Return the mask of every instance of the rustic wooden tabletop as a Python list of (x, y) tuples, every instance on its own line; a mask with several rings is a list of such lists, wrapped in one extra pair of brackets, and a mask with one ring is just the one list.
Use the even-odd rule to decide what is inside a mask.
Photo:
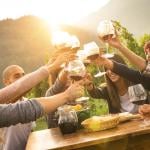
[(126, 138), (129, 136), (136, 136), (150, 133), (150, 126), (144, 127), (142, 126), (143, 122), (143, 120), (134, 120), (120, 124), (115, 128), (103, 131), (88, 133), (84, 132), (84, 130), (77, 131), (77, 132), (72, 134), (62, 135), (59, 129), (59, 128), (48, 129), (34, 132), (31, 133), (28, 140), (26, 150), (36, 150), (55, 149), (65, 149), (63, 150), (71, 149), (75, 149), (89, 146), (98, 144), (103, 143), (114, 141), (121, 139)]

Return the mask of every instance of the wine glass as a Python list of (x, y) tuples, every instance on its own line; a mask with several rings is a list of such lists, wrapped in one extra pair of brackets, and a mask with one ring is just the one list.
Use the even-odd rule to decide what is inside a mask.
[(113, 58), (114, 56), (114, 54), (113, 53), (109, 53), (109, 44), (107, 43), (105, 43), (106, 51), (106, 53), (102, 55), (104, 57), (110, 59), (108, 58)]
[(89, 61), (86, 57), (86, 55), (84, 51), (85, 50), (78, 50), (76, 54), (78, 60), (79, 59), (80, 60), (86, 65), (91, 63), (90, 60)]
[(133, 104), (141, 105), (145, 103), (147, 98), (147, 94), (144, 88), (141, 84), (135, 84), (137, 85), (130, 86), (128, 89), (129, 96), (130, 102), (135, 103)]
[[(76, 60), (70, 61), (67, 66), (66, 69), (68, 72), (69, 76), (72, 80), (74, 82), (81, 80), (85, 77), (86, 73), (86, 69), (82, 61), (77, 59)], [(86, 99), (88, 97), (81, 97), (82, 100)], [(78, 99), (79, 101), (79, 98)]]
[[(141, 84), (137, 84), (132, 86), (131, 86), (128, 88), (129, 98), (132, 103), (139, 105), (145, 104), (147, 98), (147, 94), (144, 88)], [(145, 118), (142, 125), (139, 126), (143, 127), (148, 126), (150, 125), (150, 119), (149, 118)]]
[[(100, 21), (97, 31), (99, 37), (105, 40), (109, 39), (110, 38), (115, 38), (116, 37), (115, 33), (115, 29), (113, 25), (112, 21), (108, 20), (104, 20)], [(108, 50), (109, 50), (109, 46), (107, 42), (105, 43), (106, 49), (106, 54), (102, 55), (106, 58), (111, 58), (115, 55), (114, 54), (110, 54)]]
[[(85, 55), (88, 60), (93, 60), (98, 58), (99, 57), (100, 49), (96, 43), (94, 42), (90, 42), (84, 45), (84, 51)], [(94, 74), (94, 77), (100, 77), (104, 75), (105, 73), (106, 75), (106, 72), (102, 72), (99, 70), (99, 66), (97, 66), (98, 70), (98, 72), (95, 76)]]
[(74, 35), (70, 37), (71, 48), (75, 50), (78, 50), (80, 47), (80, 42), (78, 38)]
[(56, 49), (60, 50), (63, 49), (71, 48), (71, 44), (70, 39), (71, 37), (69, 33), (61, 31), (56, 31), (58, 32), (54, 32), (52, 36), (53, 36), (52, 39), (52, 43)]

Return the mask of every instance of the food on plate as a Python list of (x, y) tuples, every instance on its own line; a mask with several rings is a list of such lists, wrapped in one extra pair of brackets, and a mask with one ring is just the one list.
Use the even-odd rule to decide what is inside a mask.
[(73, 110), (74, 109), (75, 111), (79, 111), (83, 109), (81, 108), (83, 108), (81, 104), (77, 104), (73, 106), (71, 106)]

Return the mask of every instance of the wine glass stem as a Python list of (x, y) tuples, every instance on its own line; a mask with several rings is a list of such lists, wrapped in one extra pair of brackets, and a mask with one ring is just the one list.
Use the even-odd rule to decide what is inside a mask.
[(109, 52), (108, 43), (106, 43), (106, 52), (108, 55)]

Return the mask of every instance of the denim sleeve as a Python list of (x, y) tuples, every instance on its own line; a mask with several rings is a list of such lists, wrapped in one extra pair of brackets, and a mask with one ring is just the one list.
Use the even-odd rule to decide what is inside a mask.
[(40, 103), (35, 100), (30, 100), (26, 101), (22, 101), (12, 104), (1, 104), (0, 107), (0, 128), (3, 127), (7, 127), (11, 125), (14, 125), (18, 123), (27, 123), (35, 120), (40, 117), (44, 114), (44, 111)]

